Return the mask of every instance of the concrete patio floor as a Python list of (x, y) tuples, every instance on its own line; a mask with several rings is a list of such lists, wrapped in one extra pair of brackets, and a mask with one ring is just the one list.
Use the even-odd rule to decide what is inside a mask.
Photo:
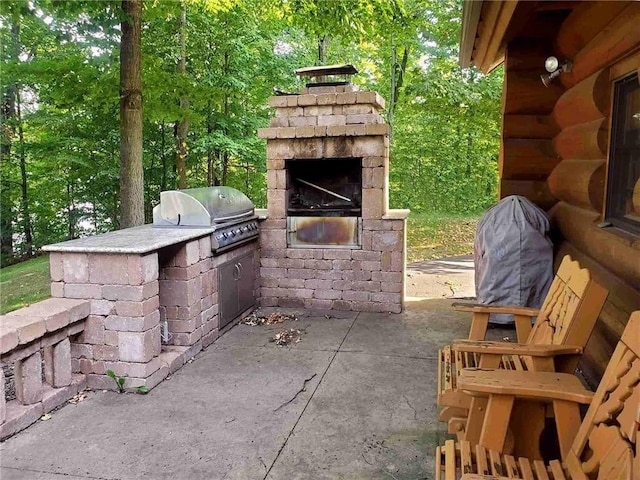
[[(446, 272), (433, 265), (444, 278), (430, 277), (435, 298), (413, 298), (403, 315), (346, 312), (297, 311), (298, 320), (271, 326), (237, 325), (146, 396), (94, 390), (83, 402), (61, 408), (47, 421), (40, 421), (0, 445), (0, 476), (2, 480), (17, 479), (312, 479), (432, 479), (434, 447), (446, 437), (445, 426), (436, 420), (437, 348), (451, 339), (467, 336), (469, 317), (450, 310), (451, 299), (441, 297), (449, 291), (446, 278), (454, 275), (459, 296), (468, 296), (471, 270), (464, 268)], [(301, 343), (281, 348), (268, 340), (284, 327), (304, 330)]]

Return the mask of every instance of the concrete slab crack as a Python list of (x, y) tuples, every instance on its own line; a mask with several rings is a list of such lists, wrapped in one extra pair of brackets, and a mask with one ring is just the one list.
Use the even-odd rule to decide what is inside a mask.
[(402, 395), (402, 397), (405, 401), (408, 406), (413, 410), (414, 414), (414, 420), (417, 420), (417, 413), (416, 409), (412, 406), (405, 395)]
[(317, 373), (315, 373), (310, 377), (308, 378), (303, 381), (303, 385), (296, 393), (292, 398), (275, 409), (274, 408), (273, 412), (276, 412), (287, 405), (288, 405), (294, 401), (298, 396), (306, 390), (307, 383), (317, 376)]

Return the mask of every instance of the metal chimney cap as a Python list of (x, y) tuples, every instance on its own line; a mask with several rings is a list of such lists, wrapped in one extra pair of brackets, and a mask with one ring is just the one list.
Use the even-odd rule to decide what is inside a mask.
[(295, 73), (300, 76), (314, 77), (332, 75), (353, 75), (358, 73), (357, 69), (353, 65), (347, 64), (339, 64), (335, 65), (315, 66), (310, 67), (306, 67), (295, 70)]

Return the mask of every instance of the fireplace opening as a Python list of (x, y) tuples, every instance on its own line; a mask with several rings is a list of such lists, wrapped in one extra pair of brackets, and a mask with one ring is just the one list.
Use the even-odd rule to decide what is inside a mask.
[(287, 181), (287, 215), (302, 217), (360, 217), (362, 209), (362, 162), (360, 158), (341, 158), (339, 159), (300, 160), (290, 160), (286, 161)]

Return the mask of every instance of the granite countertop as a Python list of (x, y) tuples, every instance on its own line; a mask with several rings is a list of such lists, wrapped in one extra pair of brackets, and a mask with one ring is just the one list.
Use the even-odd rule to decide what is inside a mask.
[(150, 224), (134, 227), (64, 242), (44, 246), (42, 250), (48, 252), (64, 252), (120, 254), (143, 254), (155, 251), (161, 248), (205, 236), (214, 232), (215, 227), (183, 227), (179, 228), (167, 227), (155, 227)]

